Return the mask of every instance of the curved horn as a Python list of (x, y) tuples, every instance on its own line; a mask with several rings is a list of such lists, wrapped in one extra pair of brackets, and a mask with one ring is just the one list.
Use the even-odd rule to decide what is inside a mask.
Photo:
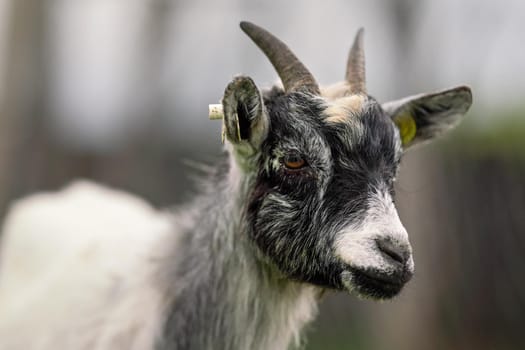
[(363, 46), (363, 39), (364, 29), (360, 28), (357, 33), (350, 51), (347, 63), (346, 78), (347, 81), (350, 85), (350, 93), (355, 94), (366, 94), (365, 60)]
[(266, 30), (255, 25), (249, 22), (241, 22), (240, 27), (266, 55), (276, 70), (283, 83), (285, 90), (289, 92), (300, 90), (312, 93), (318, 95), (320, 94), (319, 86), (312, 75), (307, 69), (284, 43)]

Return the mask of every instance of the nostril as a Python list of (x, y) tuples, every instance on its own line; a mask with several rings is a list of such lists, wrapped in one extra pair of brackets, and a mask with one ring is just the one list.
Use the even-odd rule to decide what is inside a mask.
[(395, 261), (400, 263), (404, 265), (408, 259), (409, 255), (408, 251), (405, 247), (393, 244), (390, 240), (381, 239), (377, 239), (376, 242), (378, 249), (383, 253)]

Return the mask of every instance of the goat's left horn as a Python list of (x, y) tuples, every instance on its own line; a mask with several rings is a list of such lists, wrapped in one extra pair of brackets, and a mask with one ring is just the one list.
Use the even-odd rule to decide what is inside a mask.
[(241, 22), (240, 25), (241, 28), (265, 54), (271, 62), (281, 79), (285, 89), (287, 92), (298, 91), (305, 91), (317, 95), (321, 93), (318, 85), (311, 73), (307, 69), (284, 43), (266, 30), (249, 22)]
[(350, 94), (366, 94), (366, 87), (365, 64), (365, 59), (363, 47), (363, 39), (364, 29), (360, 28), (357, 33), (350, 51), (347, 63), (346, 79), (350, 86)]

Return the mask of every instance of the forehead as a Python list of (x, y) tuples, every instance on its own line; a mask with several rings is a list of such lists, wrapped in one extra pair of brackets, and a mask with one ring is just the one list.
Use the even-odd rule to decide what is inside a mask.
[(305, 152), (315, 152), (318, 148), (326, 147), (331, 148), (333, 157), (341, 157), (348, 156), (350, 152), (353, 157), (357, 156), (365, 161), (384, 160), (397, 163), (401, 153), (401, 145), (397, 129), (378, 103), (373, 98), (365, 96), (352, 96), (344, 97), (338, 100), (328, 101), (323, 98), (297, 93), (286, 95), (280, 91), (274, 89), (266, 97), (265, 102), (270, 119), (271, 131), (269, 135), (273, 143), (294, 148), (306, 147)]
[(381, 107), (375, 100), (369, 98), (362, 106), (361, 110), (347, 115), (348, 120), (336, 123), (329, 122), (325, 134), (330, 135), (332, 140), (331, 145), (340, 145), (342, 154), (345, 150), (349, 150), (367, 164), (373, 164), (380, 160), (389, 163), (397, 163), (401, 154), (401, 144), (398, 131), (391, 119), (385, 114)]

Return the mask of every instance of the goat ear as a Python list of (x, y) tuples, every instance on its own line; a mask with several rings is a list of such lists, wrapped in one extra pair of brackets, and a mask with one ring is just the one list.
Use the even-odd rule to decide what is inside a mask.
[(228, 140), (235, 146), (241, 147), (247, 151), (256, 151), (267, 136), (269, 123), (262, 98), (259, 90), (251, 78), (244, 76), (240, 76), (234, 78), (226, 87), (222, 101), (224, 116), (224, 133)]
[(386, 103), (382, 106), (385, 112), (390, 115), (399, 130), (404, 149), (416, 144), (431, 140), (456, 126), (468, 110), (472, 103), (472, 96), (470, 88), (465, 86), (461, 86), (434, 93), (416, 95), (396, 101)]

